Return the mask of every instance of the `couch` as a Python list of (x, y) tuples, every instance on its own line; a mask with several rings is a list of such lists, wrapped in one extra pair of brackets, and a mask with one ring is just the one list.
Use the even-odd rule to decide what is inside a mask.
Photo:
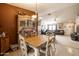
[(64, 30), (58, 30), (54, 31), (55, 34), (58, 35), (64, 35)]
[(71, 34), (71, 39), (75, 41), (79, 41), (79, 33), (75, 32)]

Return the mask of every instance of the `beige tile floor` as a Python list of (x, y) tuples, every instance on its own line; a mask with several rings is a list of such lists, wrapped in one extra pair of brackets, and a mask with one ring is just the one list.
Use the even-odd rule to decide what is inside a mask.
[[(79, 42), (73, 41), (71, 40), (70, 36), (63, 36), (60, 35), (56, 36), (56, 51), (54, 56), (79, 56)], [(8, 52), (4, 55), (7, 56), (21, 56), (21, 54), (22, 54), (20, 49), (17, 50), (12, 52)], [(30, 55), (32, 55), (31, 53)]]

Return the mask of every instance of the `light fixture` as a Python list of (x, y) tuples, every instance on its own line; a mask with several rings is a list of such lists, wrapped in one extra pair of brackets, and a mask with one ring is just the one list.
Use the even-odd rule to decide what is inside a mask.
[(36, 6), (35, 4), (36, 8), (35, 15), (32, 15), (32, 18), (35, 18), (33, 19), (37, 18), (38, 13), (37, 6), (37, 0), (36, 1)]
[(42, 20), (42, 17), (38, 17), (38, 21)]
[(55, 22), (56, 20), (56, 16), (54, 20)]
[(52, 15), (50, 14), (52, 13), (48, 13), (48, 16)]
[(39, 17), (39, 19), (42, 19), (42, 17)]
[(32, 18), (35, 18), (33, 19), (37, 18), (37, 15), (32, 15)]

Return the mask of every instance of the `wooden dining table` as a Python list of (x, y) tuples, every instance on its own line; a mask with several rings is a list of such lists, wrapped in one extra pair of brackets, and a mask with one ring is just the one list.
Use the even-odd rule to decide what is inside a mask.
[(46, 36), (34, 36), (26, 38), (25, 37), (25, 42), (31, 47), (33, 48), (35, 52), (35, 56), (39, 55), (39, 49), (41, 46), (42, 45), (47, 42), (47, 40)]

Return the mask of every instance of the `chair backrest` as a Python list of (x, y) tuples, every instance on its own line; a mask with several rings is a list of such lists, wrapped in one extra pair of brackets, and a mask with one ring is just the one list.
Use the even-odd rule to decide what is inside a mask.
[(32, 33), (31, 31), (31, 36), (36, 36), (37, 34), (36, 30), (35, 32), (34, 30)]
[(53, 32), (52, 34), (48, 34), (48, 39), (46, 45), (46, 54), (47, 56), (49, 51), (51, 52), (48, 54), (52, 55), (52, 51), (51, 47), (52, 49), (52, 44), (55, 44), (55, 36)]
[(52, 36), (48, 36), (47, 45), (47, 46), (55, 42), (55, 36), (54, 35)]
[(19, 38), (20, 46), (22, 53), (23, 56), (27, 55), (27, 48), (24, 37), (23, 36), (19, 34)]
[(47, 34), (48, 38), (48, 41), (46, 42), (50, 43), (51, 40), (51, 42), (55, 41), (55, 34), (53, 33), (48, 32)]

